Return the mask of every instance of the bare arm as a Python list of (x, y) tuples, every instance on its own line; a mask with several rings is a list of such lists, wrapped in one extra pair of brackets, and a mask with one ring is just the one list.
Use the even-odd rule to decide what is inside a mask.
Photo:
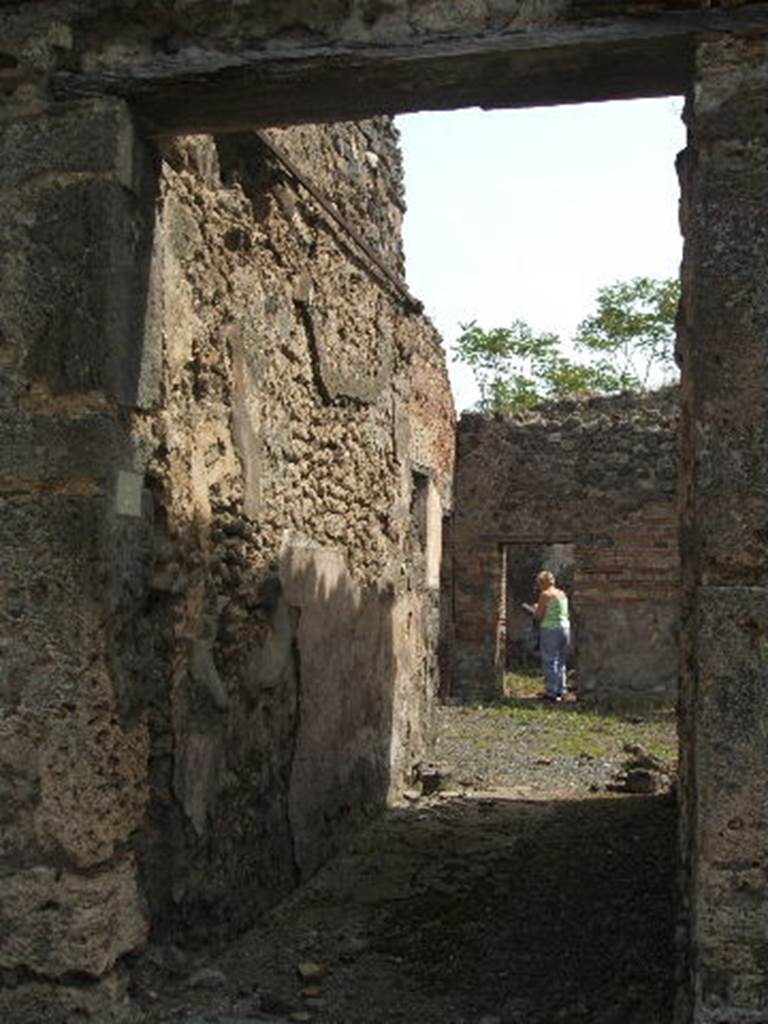
[(533, 611), (533, 616), (537, 621), (541, 621), (545, 616), (548, 603), (551, 595), (542, 592)]

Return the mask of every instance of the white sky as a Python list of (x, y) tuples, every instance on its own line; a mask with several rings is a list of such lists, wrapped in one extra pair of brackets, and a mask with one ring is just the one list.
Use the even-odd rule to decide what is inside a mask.
[[(450, 346), (460, 332), (459, 323), (475, 319), (482, 327), (504, 326), (518, 317), (527, 320), (535, 331), (549, 330), (571, 338), (579, 321), (593, 310), (597, 287), (637, 276), (670, 277), (680, 272), (681, 244), (678, 227), (678, 184), (673, 160), (685, 143), (680, 99), (661, 99), (511, 111), (484, 112), (476, 109), (398, 117), (404, 155), (408, 209), (404, 236), (408, 284)], [(470, 406), (479, 398), (470, 373), (448, 359), (458, 411)]]

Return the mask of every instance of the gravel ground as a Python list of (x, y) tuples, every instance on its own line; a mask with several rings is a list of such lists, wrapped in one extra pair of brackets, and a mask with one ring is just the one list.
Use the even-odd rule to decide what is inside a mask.
[(454, 766), (452, 774), (424, 771), (424, 780), (444, 787), (428, 796), (415, 791), (361, 832), (345, 851), (254, 929), (226, 948), (184, 952), (174, 946), (153, 946), (134, 970), (133, 995), (148, 1024), (299, 1024), (619, 1024), (671, 1024), (674, 999), (676, 854), (676, 806), (669, 791), (640, 797), (607, 788), (624, 769), (627, 744), (657, 755), (674, 750), (674, 725), (668, 714), (648, 718), (596, 715), (573, 704), (548, 707), (522, 696), (492, 707), (441, 709), (438, 757)]
[(606, 789), (622, 777), (628, 758), (627, 748), (642, 747), (659, 758), (674, 772), (677, 752), (675, 713), (670, 709), (656, 711), (643, 716), (636, 714), (598, 713), (570, 700), (563, 704), (550, 705), (527, 694), (490, 706), (446, 706), (439, 709), (436, 760), (450, 767), (457, 788), (517, 788), (538, 793), (554, 792), (587, 793)]

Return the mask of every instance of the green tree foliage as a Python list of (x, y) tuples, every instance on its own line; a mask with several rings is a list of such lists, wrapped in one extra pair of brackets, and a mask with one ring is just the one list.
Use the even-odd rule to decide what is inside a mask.
[(579, 325), (572, 345), (581, 358), (574, 360), (564, 355), (562, 338), (552, 333), (535, 334), (525, 321), (516, 319), (507, 327), (484, 330), (475, 321), (460, 325), (463, 331), (454, 348), (454, 359), (471, 367), (480, 391), (479, 411), (488, 413), (522, 411), (546, 399), (606, 394), (629, 390), (645, 390), (653, 374), (669, 378), (674, 368), (674, 325), (679, 293), (679, 281), (640, 277), (599, 289), (596, 300), (597, 311)]
[(657, 370), (668, 376), (674, 369), (675, 318), (680, 295), (680, 285), (677, 279), (658, 280), (647, 277), (639, 277), (627, 282), (619, 282), (598, 290), (596, 301), (597, 309), (594, 315), (584, 320), (578, 327), (575, 339), (576, 347), (589, 353), (609, 353), (627, 379), (633, 382), (633, 389), (645, 389), (652, 371)]

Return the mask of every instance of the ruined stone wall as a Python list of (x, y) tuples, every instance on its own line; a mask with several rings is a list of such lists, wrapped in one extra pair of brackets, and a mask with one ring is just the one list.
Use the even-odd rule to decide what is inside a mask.
[[(190, 734), (177, 681), (170, 701), (166, 663), (178, 666), (178, 679), (199, 678), (229, 724), (233, 700), (216, 686), (221, 674), (205, 636), (199, 660), (186, 651), (173, 623), (196, 620), (183, 602), (191, 560), (178, 560), (173, 544), (209, 559), (205, 527), (171, 533), (185, 519), (167, 501), (163, 472), (146, 475), (147, 461), (164, 462), (152, 445), (151, 411), (173, 422), (163, 331), (145, 330), (161, 316), (162, 303), (147, 304), (158, 179), (155, 153), (134, 131), (154, 138), (429, 108), (516, 106), (686, 93), (690, 144), (682, 166), (685, 249), (682, 330), (682, 541), (685, 595), (682, 658), (682, 844), (686, 919), (680, 933), (686, 955), (676, 1014), (680, 1024), (757, 1024), (768, 1016), (766, 754), (766, 396), (765, 208), (768, 204), (765, 5), (754, 0), (724, 3), (567, 0), (416, 0), (223, 4), (218, 0), (177, 3), (127, 0), (5, 1), (0, 6), (0, 781), (1, 1016), (7, 1021), (117, 1020), (124, 1008), (120, 963), (148, 932), (137, 866), (157, 847), (146, 827), (149, 790), (153, 834), (170, 836), (166, 860), (141, 870), (152, 907), (165, 907), (178, 864), (192, 863), (187, 793), (174, 771), (174, 737)], [(414, 500), (402, 501), (395, 521), (413, 523), (414, 542), (397, 579), (418, 577), (426, 523), (435, 521), (435, 491), (421, 469), (410, 471)], [(496, 666), (503, 573), (497, 538), (481, 536), (469, 568), (484, 575), (492, 632), (488, 679)], [(208, 837), (244, 849), (242, 837), (210, 833), (198, 840), (195, 875), (179, 891), (181, 917), (201, 890)], [(394, 405), (398, 452), (411, 445), (403, 414), (429, 421), (429, 390)], [(433, 349), (426, 345), (410, 368), (413, 378), (440, 372)], [(263, 603), (278, 610), (286, 589), (279, 560)], [(227, 784), (217, 791), (213, 815), (244, 779), (213, 775)], [(241, 415), (236, 445), (261, 450)], [(251, 473), (243, 494), (258, 504), (260, 473)], [(237, 565), (238, 525), (230, 525), (233, 555), (217, 565)], [(220, 742), (197, 743), (203, 768)], [(466, 587), (469, 608), (480, 608), (469, 575)], [(285, 614), (291, 622), (300, 596), (293, 589)], [(167, 726), (170, 706), (181, 725), (175, 734)], [(441, 453), (441, 430), (426, 448)], [(280, 505), (283, 522), (298, 503)], [(195, 481), (199, 459), (183, 471)], [(159, 245), (152, 274), (162, 274)], [(196, 488), (190, 510), (205, 503)]]
[[(154, 934), (186, 942), (238, 930), (316, 868), (367, 814), (381, 807), (428, 751), (436, 677), (437, 585), (433, 577), (441, 511), (451, 500), (453, 410), (440, 343), (431, 325), (404, 305), (334, 221), (296, 184), (255, 136), (177, 139), (158, 153), (138, 139), (121, 103), (89, 101), (9, 123), (1, 133), (0, 185), (11, 208), (0, 241), (0, 273), (7, 302), (0, 318), (6, 445), (2, 468), (3, 644), (2, 708), (3, 759), (1, 1013), (5, 1021), (68, 1021), (81, 1010), (102, 1022), (125, 1015), (123, 958)], [(400, 268), (401, 174), (396, 135), (388, 118), (362, 124), (274, 131), (270, 136), (324, 190), (393, 270)]]
[(131, 121), (121, 103), (96, 102), (47, 110), (0, 125), (0, 292), (0, 413), (3, 441), (0, 447), (0, 628), (3, 655), (0, 673), (0, 866), (2, 908), (0, 1016), (7, 1021), (76, 1019), (81, 1010), (109, 1022), (124, 1009), (125, 979), (118, 966), (125, 955), (145, 942), (148, 930), (133, 838), (144, 823), (149, 793), (148, 764), (150, 729), (141, 694), (152, 685), (148, 670), (153, 661), (143, 617), (132, 611), (144, 604), (152, 546), (149, 495), (144, 496), (130, 426), (131, 410), (152, 401), (151, 374), (146, 374), (143, 322), (154, 210), (155, 178), (151, 151), (136, 143)]
[[(628, 395), (544, 405), (528, 414), (497, 419), (464, 413), (459, 423), (453, 549), (454, 660), (451, 693), (467, 699), (499, 695), (507, 645), (526, 620), (514, 603), (533, 599), (536, 569), (550, 565), (570, 578), (579, 683), (583, 697), (674, 700), (677, 686), (680, 588), (676, 517), (677, 439), (677, 390), (667, 389), (645, 396)], [(521, 589), (505, 614), (503, 604), (508, 591), (516, 593), (508, 578)]]
[(0, 105), (6, 93), (25, 106), (51, 91), (59, 99), (114, 94), (127, 100), (153, 132), (164, 135), (364, 117), (385, 112), (459, 108), (479, 104), (488, 108), (669, 95), (685, 90), (689, 79), (690, 38), (695, 32), (759, 28), (764, 22), (759, 0), (668, 0), (332, 0), (292, 0), (288, 2), (190, 0), (175, 5), (159, 0), (63, 0), (4, 0), (0, 68)]
[[(451, 406), (437, 337), (421, 317), (405, 315), (343, 230), (283, 170), (255, 138), (234, 136), (215, 144), (209, 139), (180, 140), (167, 149), (156, 251), (160, 311), (155, 328), (165, 334), (164, 407), (137, 422), (162, 523), (161, 550), (154, 581), (172, 633), (166, 671), (171, 686), (153, 738), (161, 765), (173, 750), (173, 773), (155, 792), (160, 822), (148, 856), (168, 857), (164, 813), (177, 817), (173, 898), (165, 912), (209, 929), (213, 919), (228, 927), (248, 922), (256, 909), (318, 866), (363, 811), (377, 807), (425, 752), (434, 686), (435, 585), (427, 588), (424, 543), (411, 515), (414, 464), (426, 473), (444, 504), (449, 501)], [(271, 139), (357, 224), (389, 266), (399, 269), (402, 204), (399, 152), (391, 123), (384, 119), (356, 126), (275, 130)]]

